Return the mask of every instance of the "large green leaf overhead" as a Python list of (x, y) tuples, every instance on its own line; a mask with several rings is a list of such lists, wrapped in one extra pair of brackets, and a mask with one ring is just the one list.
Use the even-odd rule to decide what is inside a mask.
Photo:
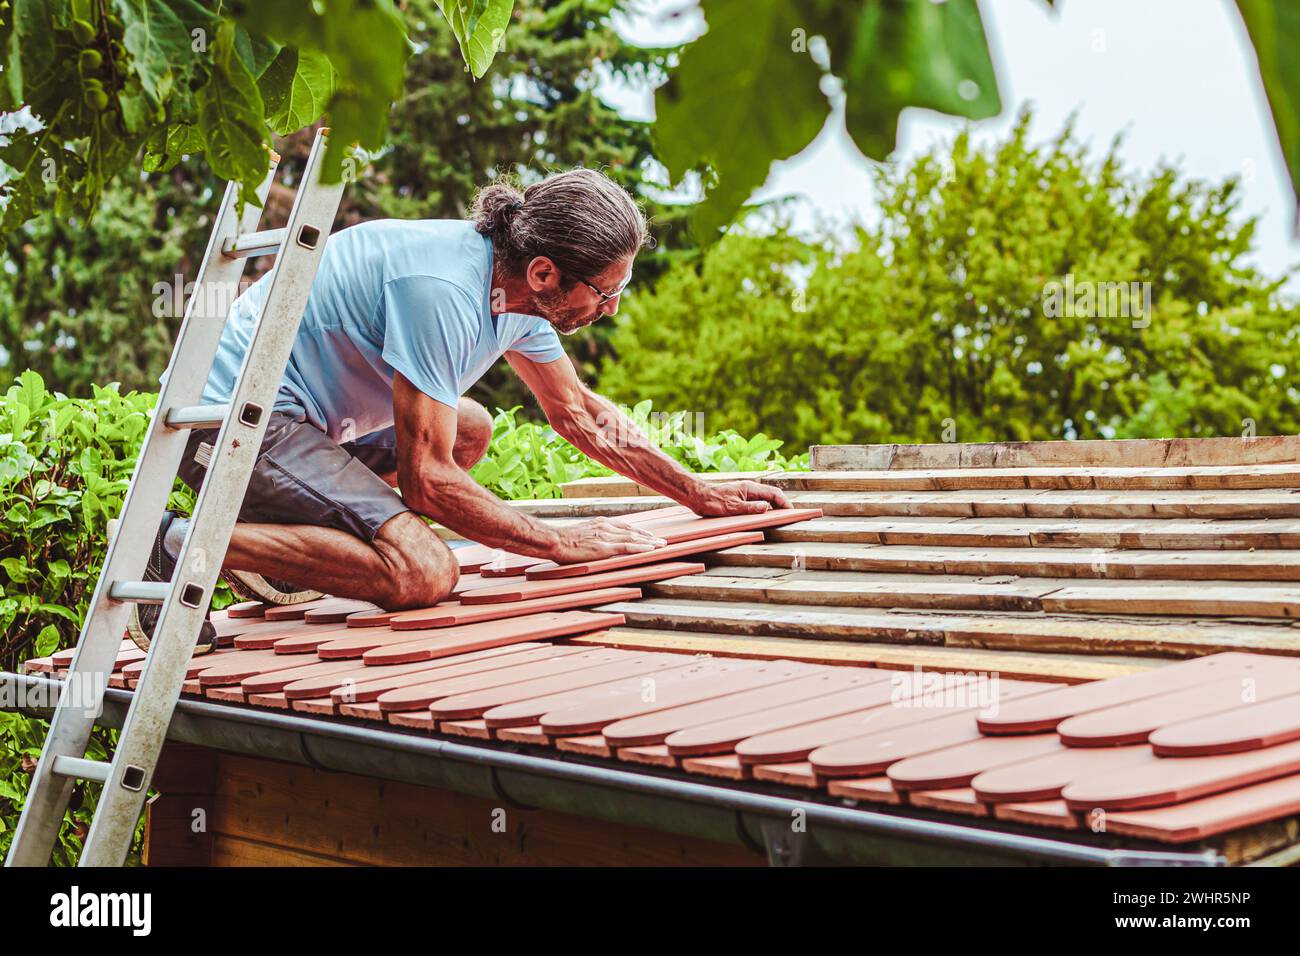
[[(1300, 197), (1300, 3), (1290, 0), (1275, 2), (1268, 0), (1236, 0), (1255, 49), (1261, 78), (1272, 112), (1281, 151), (1289, 171), (1294, 194)], [(1300, 210), (1296, 211), (1296, 229), (1300, 232)]]
[[(323, 168), (324, 178), (336, 180), (341, 175), (342, 161), (354, 142), (371, 151), (383, 146), (390, 103), (401, 94), (409, 48), (402, 20), (389, 0), (317, 0), (307, 5), (298, 0), (235, 0), (231, 10), (239, 21), (251, 30), (298, 49), (324, 55), (333, 67), (335, 82), (327, 110), (332, 130)], [(309, 61), (299, 61), (300, 73)]]
[[(679, 66), (657, 97), (659, 151), (675, 180), (692, 168), (710, 168), (714, 181), (695, 223), (702, 238), (709, 239), (732, 220), (749, 195), (766, 180), (772, 161), (788, 158), (803, 149), (821, 129), (830, 107), (822, 87), (827, 71), (838, 80), (844, 93), (846, 126), (855, 143), (869, 158), (884, 159), (894, 148), (900, 111), (912, 105), (976, 119), (1001, 112), (997, 80), (975, 0), (702, 0), (709, 31), (684, 51)], [(813, 60), (813, 36), (825, 40), (829, 71)]]
[(275, 133), (285, 135), (303, 128), (323, 115), (335, 90), (336, 80), (334, 69), (328, 57), (318, 52), (308, 50), (300, 51), (287, 47), (281, 50), (264, 75), (265, 87), (273, 91), (274, 100), (266, 99), (267, 121)]
[(694, 168), (709, 166), (714, 175), (707, 202), (697, 211), (696, 228), (701, 237), (710, 237), (729, 222), (750, 194), (764, 183), (772, 161), (798, 153), (818, 134), (829, 112), (829, 103), (817, 87), (822, 72), (796, 40), (809, 21), (798, 0), (709, 0), (704, 5), (709, 26), (704, 36), (686, 48), (669, 82), (657, 92), (656, 138), (660, 155), (675, 181)]
[(435, 0), (451, 26), (469, 70), (476, 80), (483, 76), (504, 39), (505, 33), (513, 8), (513, 0)]
[[(219, 30), (212, 47), (213, 77), (199, 92), (199, 127), (203, 137), (209, 164), (216, 175), (229, 180), (244, 180), (249, 169), (265, 170), (268, 155), (262, 141), (263, 105), (256, 83), (250, 71), (235, 51), (234, 24), (226, 22)], [(246, 191), (245, 196), (251, 199), (253, 192)]]
[(895, 147), (900, 112), (906, 107), (920, 107), (975, 119), (993, 117), (1002, 111), (995, 72), (975, 0), (889, 2), (878, 0), (863, 5), (855, 18), (840, 29), (826, 32), (831, 53), (831, 70), (842, 78), (845, 90), (846, 127), (860, 150), (873, 159), (884, 160)]
[(174, 78), (172, 63), (182, 63), (187, 59), (191, 38), (183, 22), (163, 0), (118, 0), (115, 6), (125, 26), (122, 44), (135, 60), (136, 71), (145, 92), (158, 101), (170, 94)]

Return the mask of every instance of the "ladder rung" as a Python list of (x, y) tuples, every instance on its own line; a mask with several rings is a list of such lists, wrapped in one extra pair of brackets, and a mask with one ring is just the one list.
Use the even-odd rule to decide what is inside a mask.
[(182, 406), (169, 409), (165, 421), (170, 428), (207, 428), (220, 427), (229, 414), (230, 404), (211, 405)]
[(250, 233), (228, 239), (223, 244), (222, 253), (229, 258), (245, 258), (278, 253), (286, 238), (286, 229), (281, 228)]
[(97, 781), (102, 783), (108, 780), (111, 769), (111, 764), (107, 762), (61, 755), (56, 757), (51, 768), (54, 773), (66, 777), (85, 780)]
[(115, 581), (110, 588), (110, 597), (114, 600), (126, 602), (161, 604), (165, 599), (170, 589), (170, 582), (139, 582)]
[[(164, 602), (171, 587), (171, 582), (117, 581), (110, 586), (109, 597), (116, 601), (149, 604), (160, 604)], [(179, 596), (180, 603), (188, 607), (198, 607), (203, 604), (205, 597), (204, 589), (197, 584), (187, 583), (181, 589)]]

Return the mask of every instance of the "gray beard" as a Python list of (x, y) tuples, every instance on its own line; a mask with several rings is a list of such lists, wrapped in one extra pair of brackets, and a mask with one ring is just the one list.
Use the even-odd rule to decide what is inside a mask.
[(600, 312), (588, 313), (563, 304), (564, 293), (556, 292), (540, 292), (535, 295), (534, 302), (537, 310), (560, 334), (571, 335), (600, 319)]

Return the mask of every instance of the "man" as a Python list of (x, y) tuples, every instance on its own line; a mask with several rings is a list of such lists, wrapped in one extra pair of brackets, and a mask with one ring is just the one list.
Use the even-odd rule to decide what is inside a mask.
[[(469, 221), (372, 221), (343, 230), (328, 240), (229, 548), (224, 569), (226, 580), (242, 597), (292, 604), (324, 593), (367, 600), (390, 610), (431, 606), (448, 595), (458, 578), (457, 561), (424, 519), (430, 518), (482, 544), (566, 564), (661, 547), (654, 535), (613, 519), (595, 519), (557, 528), (506, 506), (466, 474), (488, 448), (492, 425), (485, 408), (462, 396), (502, 354), (530, 388), (556, 432), (594, 459), (703, 515), (744, 514), (789, 505), (778, 489), (749, 481), (707, 485), (650, 444), (612, 403), (583, 386), (558, 339), (616, 312), (638, 251), (649, 242), (645, 219), (631, 196), (600, 172), (579, 169), (552, 176), (521, 191), (502, 182), (487, 186), (476, 198)], [(233, 304), (203, 396), (203, 403), (227, 403), (269, 281), (265, 276)], [(188, 521), (167, 513), (146, 572), (150, 580), (170, 580)], [(217, 431), (193, 432), (179, 474), (191, 488), (199, 488)], [(159, 608), (137, 605), (129, 628), (135, 643), (147, 648)], [(206, 623), (198, 652), (213, 647), (214, 629)]]

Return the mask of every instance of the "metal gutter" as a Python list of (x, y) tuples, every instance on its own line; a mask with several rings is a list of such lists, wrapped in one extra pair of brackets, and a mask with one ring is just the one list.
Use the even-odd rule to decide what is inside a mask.
[[(1039, 837), (1009, 829), (978, 828), (928, 818), (774, 795), (741, 785), (721, 786), (681, 778), (678, 771), (627, 770), (581, 759), (561, 758), (379, 729), (362, 725), (181, 698), (168, 731), (167, 739), (251, 756), (453, 790), (502, 802), (504, 806), (565, 812), (745, 846), (767, 854), (772, 864), (1190, 866), (1224, 866), (1227, 860), (1213, 851), (1181, 852), (1136, 849)], [(0, 672), (0, 708), (47, 716), (50, 708), (28, 709), (11, 705), (32, 691), (52, 692), (62, 684), (48, 677)], [(108, 688), (99, 725), (120, 728), (133, 695), (130, 691)]]

